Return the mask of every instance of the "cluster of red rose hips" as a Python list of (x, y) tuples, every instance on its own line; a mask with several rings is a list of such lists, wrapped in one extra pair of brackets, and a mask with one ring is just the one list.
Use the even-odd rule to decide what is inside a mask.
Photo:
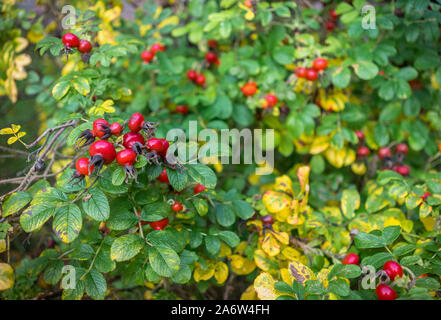
[(92, 49), (92, 44), (87, 40), (80, 40), (75, 34), (71, 33), (67, 33), (63, 35), (62, 40), (66, 54), (68, 54), (72, 52), (74, 48), (77, 48), (80, 53), (82, 53), (82, 57), (83, 61), (88, 61), (90, 56), (89, 54)]
[(214, 65), (218, 66), (220, 65), (220, 61), (216, 52), (217, 48), (218, 48), (218, 44), (216, 40), (209, 40), (207, 43), (209, 50), (206, 54), (205, 57), (206, 62), (210, 65)]
[[(395, 278), (403, 276), (403, 270), (400, 264), (394, 261), (386, 261), (383, 266), (382, 269), (387, 275), (390, 281), (394, 281)], [(396, 300), (397, 296), (396, 292), (391, 287), (384, 283), (380, 283), (376, 288), (376, 292), (379, 300)], [(360, 261), (359, 256), (355, 253), (350, 253), (343, 259), (342, 264), (347, 265), (358, 265)]]
[(323, 72), (327, 67), (328, 63), (326, 59), (322, 58), (318, 58), (313, 61), (313, 63), (312, 68), (308, 68), (300, 67), (296, 68), (295, 75), (299, 78), (304, 78), (310, 81), (314, 81), (318, 79), (319, 73)]
[[(379, 149), (377, 154), (378, 158), (382, 161), (382, 170), (392, 170), (404, 176), (408, 176), (411, 168), (407, 165), (403, 165), (403, 160), (409, 149), (407, 145), (403, 143), (400, 143), (395, 146), (395, 156), (392, 156), (392, 150), (388, 147), (383, 147)], [(360, 145), (357, 150), (357, 156), (362, 159), (370, 155), (370, 149), (364, 145)], [(363, 132), (359, 130), (356, 130), (355, 133), (357, 136), (360, 144), (364, 143), (365, 136)]]
[(144, 62), (144, 63), (148, 63), (152, 61), (158, 51), (160, 51), (164, 52), (165, 50), (165, 46), (159, 43), (154, 43), (150, 49), (151, 50), (146, 50), (142, 51), (141, 56), (141, 57)]
[(195, 70), (193, 69), (191, 69), (187, 71), (187, 78), (191, 81), (198, 85), (203, 86), (204, 86), (206, 81), (206, 77), (201, 73), (199, 73)]
[[(123, 166), (126, 173), (126, 181), (131, 178), (136, 179), (137, 175), (136, 170), (133, 165), (136, 161), (137, 155), (143, 154), (149, 163), (153, 162), (159, 166), (159, 159), (163, 159), (164, 163), (169, 144), (167, 140), (155, 138), (154, 132), (158, 123), (146, 121), (141, 113), (133, 113), (127, 123), (127, 126), (130, 131), (123, 135), (123, 147), (125, 148), (117, 153), (114, 145), (106, 139), (112, 136), (120, 136), (123, 131), (123, 126), (117, 122), (110, 124), (104, 119), (98, 119), (93, 122), (93, 126), (91, 130), (87, 129), (80, 134), (77, 140), (77, 147), (84, 147), (90, 145), (89, 150), (90, 159), (85, 157), (79, 158), (76, 163), (76, 170), (71, 178), (81, 180), (86, 176), (99, 173), (104, 164), (109, 164), (116, 160), (119, 165)], [(140, 133), (141, 129), (145, 132), (146, 137)]]
[(333, 30), (336, 26), (335, 22), (338, 20), (338, 15), (333, 8), (329, 13), (330, 17), (330, 20), (326, 20), (325, 22), (325, 26), (328, 32), (332, 32)]
[[(249, 81), (241, 87), (241, 91), (245, 96), (250, 97), (256, 94), (257, 92), (257, 83), (253, 81)], [(270, 108), (276, 105), (278, 101), (278, 99), (276, 95), (272, 94), (266, 94), (265, 96), (265, 100), (262, 106), (263, 109)]]

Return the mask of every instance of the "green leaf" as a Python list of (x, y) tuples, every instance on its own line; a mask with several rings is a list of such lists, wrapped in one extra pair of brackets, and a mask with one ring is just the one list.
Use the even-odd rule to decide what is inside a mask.
[(290, 46), (279, 46), (281, 47), (276, 47), (272, 53), (272, 55), (275, 61), (282, 65), (286, 65), (292, 63), (292, 62), (294, 58), (294, 48)]
[(41, 227), (45, 222), (51, 218), (54, 213), (56, 208), (51, 204), (44, 204), (32, 206), (26, 209), (20, 216), (20, 223), (23, 228), (24, 232), (31, 232)]
[(197, 212), (200, 216), (204, 216), (208, 213), (208, 209), (209, 209), (207, 201), (203, 199), (198, 198), (194, 198), (193, 200), (192, 198), (192, 203)]
[(80, 208), (75, 204), (71, 204), (69, 205), (63, 206), (56, 209), (53, 222), (53, 229), (55, 234), (65, 243), (69, 243), (77, 238), (82, 227), (82, 216)]
[(123, 167), (119, 166), (114, 170), (114, 171), (112, 175), (112, 183), (115, 185), (120, 185), (124, 182), (126, 175), (124, 170)]
[(362, 265), (366, 266), (371, 265), (376, 269), (378, 269), (382, 267), (386, 261), (390, 261), (393, 257), (390, 253), (386, 252), (380, 252), (371, 256), (363, 258), (361, 264)]
[(232, 225), (236, 220), (236, 217), (230, 205), (224, 204), (218, 204), (215, 209), (216, 215), (216, 219), (220, 225), (224, 227), (228, 227)]
[(8, 198), (4, 203), (2, 209), (3, 212), (1, 216), (4, 218), (9, 216), (17, 212), (26, 206), (32, 199), (31, 195), (28, 193), (23, 191), (19, 191), (19, 192), (14, 193), (10, 196)]
[(380, 237), (375, 235), (362, 232), (359, 232), (355, 237), (355, 243), (356, 247), (360, 249), (371, 248), (379, 248), (384, 246), (383, 238)]
[(254, 209), (253, 208), (250, 204), (245, 201), (241, 200), (233, 200), (232, 204), (232, 208), (234, 212), (235, 212), (237, 216), (244, 220), (247, 220), (252, 217), (254, 213)]
[(386, 245), (390, 244), (396, 240), (399, 236), (401, 232), (401, 227), (399, 226), (389, 226), (385, 228), (384, 229), (382, 235), (384, 242)]
[(348, 283), (343, 279), (338, 279), (330, 281), (329, 280), (329, 285), (328, 290), (336, 295), (344, 297), (344, 296), (348, 296), (350, 292), (350, 288)]
[(331, 280), (335, 277), (341, 277), (350, 279), (352, 278), (356, 278), (360, 276), (362, 272), (360, 267), (357, 265), (350, 265), (336, 264), (332, 269), (328, 275), (328, 279)]
[(235, 248), (239, 243), (240, 242), (240, 238), (233, 232), (229, 231), (220, 231), (217, 235), (221, 240), (228, 244), (231, 248)]
[(171, 248), (167, 246), (157, 245), (159, 246), (150, 247), (148, 255), (149, 255), (149, 261), (151, 265), (153, 270), (158, 274), (165, 277), (170, 277), (177, 273), (179, 269), (180, 265), (180, 259), (177, 253)]
[(187, 172), (185, 169), (181, 174), (179, 171), (170, 169), (171, 168), (166, 168), (167, 175), (170, 182), (170, 184), (177, 192), (181, 191), (186, 187), (188, 179)]
[(351, 77), (351, 73), (349, 69), (350, 68), (344, 67), (346, 68), (339, 67), (334, 70), (332, 74), (332, 83), (333, 83), (335, 87), (340, 88), (342, 89), (347, 87), (349, 85)]
[(141, 250), (144, 247), (145, 243), (143, 239), (137, 235), (133, 234), (127, 234), (115, 239), (111, 246), (110, 255), (111, 260), (116, 261), (125, 261), (130, 259), (137, 255)]
[(217, 178), (215, 173), (214, 173), (212, 169), (205, 165), (201, 164), (190, 164), (188, 167), (188, 174), (194, 181), (203, 185), (207, 188), (212, 189), (216, 188), (215, 187), (217, 182)]
[(377, 178), (377, 182), (381, 185), (386, 185), (390, 183), (391, 181), (396, 180), (403, 180), (403, 177), (398, 173), (394, 171), (390, 170), (383, 170), (378, 174)]
[(96, 300), (100, 300), (104, 299), (107, 291), (107, 284), (105, 279), (103, 275), (95, 269), (91, 269), (89, 273), (85, 276), (85, 289), (87, 294), (92, 298)]
[(207, 235), (204, 240), (205, 240), (205, 246), (207, 250), (211, 255), (215, 256), (219, 253), (221, 244), (219, 240), (216, 236), (208, 235)]
[(284, 293), (294, 293), (292, 287), (286, 283), (281, 281), (279, 281), (274, 284), (274, 288), (278, 291)]
[(53, 87), (52, 92), (53, 97), (57, 100), (59, 100), (61, 99), (66, 95), (70, 88), (71, 82), (69, 81), (60, 81)]
[(291, 15), (289, 8), (286, 8), (288, 7), (281, 5), (283, 6), (278, 6), (275, 11), (278, 16), (285, 18), (289, 18)]
[(61, 260), (56, 260), (48, 266), (44, 273), (44, 281), (47, 283), (54, 285), (59, 281), (62, 275), (62, 269), (65, 263)]
[(90, 88), (89, 83), (87, 79), (82, 77), (76, 77), (72, 82), (72, 83), (77, 92), (84, 96), (86, 95), (90, 92)]
[(355, 210), (359, 207), (360, 203), (360, 196), (357, 190), (344, 190), (342, 194), (341, 203), (342, 212), (346, 218), (351, 219), (355, 216)]
[(85, 201), (82, 202), (83, 209), (88, 216), (97, 221), (104, 221), (109, 218), (110, 210), (108, 200), (104, 192), (97, 188), (94, 188), (89, 191), (91, 197)]
[(358, 77), (363, 80), (368, 80), (372, 79), (377, 75), (379, 70), (377, 66), (373, 63), (374, 62), (361, 60), (356, 62), (358, 63), (353, 65), (354, 69), (355, 72)]
[(162, 201), (158, 201), (158, 202), (151, 203), (144, 206), (141, 213), (141, 218), (143, 221), (147, 221), (149, 222), (162, 220), (168, 216), (170, 212), (170, 205)]

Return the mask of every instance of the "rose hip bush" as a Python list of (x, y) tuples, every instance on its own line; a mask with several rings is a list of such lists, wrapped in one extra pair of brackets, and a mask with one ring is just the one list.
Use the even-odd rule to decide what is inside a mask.
[[(22, 93), (32, 99), (40, 130), (34, 136), (25, 133), (26, 124), (5, 123), (0, 133), (6, 136), (1, 152), (27, 158), (27, 168), (17, 167), (2, 183), (4, 190), (0, 223), (0, 287), (2, 298), (123, 299), (231, 298), (254, 299), (437, 299), (440, 295), (441, 260), (440, 253), (441, 159), (440, 119), (441, 66), (439, 56), (441, 2), (431, 1), (373, 2), (376, 18), (361, 13), (366, 1), (336, 1), (282, 2), (221, 0), (160, 3), (147, 1), (136, 7), (133, 17), (128, 17), (122, 4), (112, 1), (80, 1), (70, 3), (76, 8), (76, 25), (65, 31), (45, 0), (42, 5), (48, 19), (40, 20), (11, 2), (2, 6), (2, 51), (11, 53), (1, 66), (0, 94), (7, 96), (12, 109)], [(256, 176), (255, 169), (262, 165), (223, 164), (208, 155), (195, 164), (166, 152), (176, 146), (187, 148), (196, 143), (189, 140), (182, 146), (166, 139), (169, 129), (190, 130), (190, 121), (197, 121), (197, 130), (209, 128), (219, 131), (230, 128), (275, 129), (275, 163), (269, 175)], [(76, 272), (76, 286), (63, 288), (66, 265)], [(208, 141), (197, 141), (197, 149)]]

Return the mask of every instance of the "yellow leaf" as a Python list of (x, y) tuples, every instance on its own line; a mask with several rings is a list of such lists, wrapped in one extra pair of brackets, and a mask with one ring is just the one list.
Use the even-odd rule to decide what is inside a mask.
[(289, 244), (289, 237), (288, 233), (284, 232), (276, 232), (272, 234), (279, 242), (286, 245)]
[(309, 191), (309, 179), (310, 167), (308, 166), (301, 166), (297, 171), (297, 176), (299, 180), (301, 186), (301, 190), (302, 194), (304, 192), (307, 194)]
[(258, 275), (254, 281), (254, 288), (260, 300), (275, 300), (279, 295), (274, 288), (275, 281), (272, 276), (268, 273), (267, 272), (262, 272), (259, 276)]
[(278, 191), (283, 192), (288, 194), (292, 194), (293, 190), (292, 189), (292, 182), (290, 178), (286, 175), (282, 175), (284, 176), (277, 177), (275, 183), (275, 190)]
[(215, 266), (214, 270), (214, 274), (215, 278), (216, 279), (218, 284), (221, 284), (225, 282), (228, 277), (228, 266), (224, 263), (222, 261), (218, 261)]
[(282, 251), (282, 255), (287, 259), (291, 261), (294, 260), (298, 260), (301, 254), (299, 251), (291, 247), (285, 247)]
[(279, 244), (273, 236), (272, 234), (268, 234), (270, 235), (266, 235), (264, 239), (263, 238), (262, 248), (268, 255), (273, 257), (274, 256), (278, 255), (280, 251), (280, 246)]
[(218, 257), (226, 257), (231, 255), (232, 253), (232, 251), (230, 247), (228, 246), (223, 242), (221, 242), (220, 249), (220, 253), (219, 251)]
[(17, 137), (13, 136), (11, 137), (7, 140), (8, 145), (9, 144), (11, 144), (15, 143), (18, 139)]
[(5, 239), (1, 239), (0, 242), (0, 253), (5, 252), (6, 250), (6, 241)]
[(316, 277), (312, 270), (305, 265), (297, 261), (293, 261), (289, 263), (288, 269), (292, 277), (296, 279), (299, 283), (304, 284), (305, 281), (310, 280), (316, 280)]
[(198, 282), (202, 280), (208, 280), (213, 276), (215, 271), (214, 266), (213, 264), (209, 264), (205, 270), (202, 270), (202, 269), (199, 263), (196, 263), (196, 268), (195, 268), (193, 276), (196, 282)]
[(264, 271), (274, 271), (278, 270), (279, 266), (277, 262), (273, 260), (272, 260), (267, 256), (263, 250), (257, 249), (259, 250), (255, 250), (254, 255), (254, 261), (257, 267)]
[(168, 25), (175, 25), (175, 26), (179, 23), (179, 19), (178, 16), (170, 16), (162, 21), (157, 27), (159, 29), (160, 29)]
[(291, 201), (291, 197), (283, 193), (278, 192), (269, 190), (264, 193), (262, 201), (265, 206), (270, 213), (275, 213), (280, 211), (288, 207), (289, 209)]
[(310, 147), (309, 153), (312, 154), (318, 154), (328, 149), (328, 148), (330, 144), (330, 137), (328, 136), (317, 136), (319, 137), (315, 137)]
[(256, 291), (254, 289), (254, 285), (252, 284), (243, 292), (240, 298), (240, 300), (256, 300), (258, 299), (256, 293)]
[(12, 129), (10, 128), (4, 128), (0, 130), (0, 135), (12, 134), (14, 133)]
[(424, 226), (427, 231), (432, 231), (436, 223), (436, 219), (433, 217), (427, 217), (425, 218), (420, 218), (420, 219)]
[(5, 263), (0, 263), (0, 291), (6, 290), (11, 288), (14, 284), (15, 279), (14, 274), (14, 270), (9, 264)]
[(20, 138), (26, 135), (26, 132), (22, 131), (23, 132), (19, 132), (17, 135), (18, 138)]
[(293, 279), (289, 272), (287, 268), (282, 268), (280, 271), (280, 276), (281, 274), (282, 281), (290, 285), (292, 284), (293, 280)]
[(255, 16), (254, 12), (250, 10), (251, 11), (247, 11), (247, 13), (245, 15), (245, 19), (248, 20), (253, 20)]
[(16, 133), (20, 130), (21, 126), (19, 125), (11, 124), (11, 126), (14, 134), (15, 133)]
[(325, 288), (327, 288), (329, 283), (328, 282), (328, 275), (330, 272), (330, 270), (325, 268), (326, 269), (322, 269), (317, 275), (317, 280), (319, 280)]

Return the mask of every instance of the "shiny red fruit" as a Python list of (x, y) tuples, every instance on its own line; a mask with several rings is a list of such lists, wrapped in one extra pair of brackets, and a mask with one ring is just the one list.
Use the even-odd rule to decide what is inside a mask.
[(261, 220), (264, 226), (269, 226), (273, 224), (275, 220), (273, 219), (275, 218), (270, 215), (266, 215), (262, 217)]
[(426, 200), (427, 197), (431, 196), (431, 193), (428, 191), (426, 191), (422, 197), (421, 195), (421, 198), (423, 201)]
[(312, 69), (307, 69), (306, 72), (306, 79), (310, 81), (314, 81), (318, 79), (318, 74), (316, 70)]
[(249, 82), (247, 83), (241, 87), (241, 90), (244, 95), (249, 96), (253, 96), (257, 91), (257, 86), (256, 82)]
[(109, 127), (109, 123), (104, 119), (96, 119), (93, 123), (93, 132), (96, 137), (101, 138), (106, 134), (106, 132), (105, 128), (108, 127)]
[(167, 218), (161, 220), (152, 222), (149, 223), (152, 228), (156, 230), (161, 230), (165, 228), (168, 225), (169, 219)]
[(121, 135), (121, 134), (123, 130), (122, 125), (119, 123), (115, 122), (110, 125), (110, 128), (112, 135), (117, 136)]
[(119, 165), (124, 166), (133, 166), (133, 165), (136, 161), (137, 156), (136, 152), (131, 149), (124, 149), (117, 153), (116, 160)]
[(206, 61), (209, 63), (214, 63), (216, 62), (218, 58), (216, 53), (212, 52), (207, 52), (205, 56)]
[(347, 265), (358, 265), (359, 263), (359, 256), (355, 253), (350, 253), (343, 259), (342, 264)]
[(217, 48), (218, 46), (218, 42), (216, 40), (210, 39), (207, 43), (208, 47), (213, 48)]
[(79, 46), (80, 42), (79, 38), (74, 34), (72, 33), (67, 33), (62, 37), (62, 41), (65, 46), (70, 48), (74, 48)]
[(397, 171), (397, 172), (403, 176), (408, 176), (410, 172), (410, 167), (406, 165), (401, 165), (403, 166), (398, 166)]
[(359, 141), (363, 140), (365, 139), (365, 135), (362, 131), (358, 130), (356, 130), (355, 133)]
[(191, 69), (187, 71), (187, 78), (192, 81), (195, 81), (198, 75), (196, 71), (192, 69)]
[(277, 103), (278, 100), (276, 96), (272, 94), (267, 94), (265, 98), (268, 104), (268, 106), (272, 107), (273, 106)]
[(91, 157), (98, 155), (102, 158), (105, 164), (108, 164), (114, 161), (116, 157), (116, 152), (114, 147), (111, 143), (106, 140), (101, 140), (94, 142), (89, 148), (89, 153)]
[(81, 40), (79, 43), (78, 50), (79, 52), (84, 53), (89, 53), (92, 49), (92, 44), (87, 40)]
[(360, 157), (365, 157), (369, 155), (370, 153), (370, 149), (365, 146), (360, 146), (357, 150), (357, 155)]
[(179, 212), (183, 210), (183, 205), (180, 203), (176, 201), (177, 202), (174, 202), (172, 206), (172, 210), (175, 212)]
[(205, 189), (206, 191), (206, 187), (205, 186), (201, 184), (197, 184), (194, 188), (193, 190), (194, 194), (197, 194), (204, 191)]
[(306, 78), (306, 75), (307, 69), (302, 67), (297, 67), (295, 73), (298, 78)]
[(390, 148), (386, 147), (383, 147), (379, 149), (378, 153), (378, 157), (383, 160), (383, 159), (387, 157), (391, 157), (392, 156)]
[(409, 153), (408, 152), (408, 146), (405, 144), (403, 143), (398, 144), (395, 148), (395, 152), (405, 154)]
[(165, 139), (161, 139), (162, 145), (162, 151), (159, 152), (159, 155), (164, 158), (166, 157), (167, 151), (169, 147), (169, 142)]
[(165, 51), (165, 46), (159, 43), (156, 43), (152, 45), (151, 50), (152, 53), (155, 54), (159, 51)]
[(123, 139), (123, 146), (128, 149), (131, 149), (133, 145), (137, 142), (143, 145), (145, 144), (145, 140), (144, 138), (141, 134), (132, 132), (127, 132), (129, 133), (124, 134)]
[(396, 292), (392, 288), (385, 284), (379, 284), (376, 289), (376, 293), (378, 297), (379, 300), (396, 300), (397, 296)]
[(383, 270), (387, 273), (391, 281), (392, 281), (397, 277), (402, 277), (403, 275), (403, 270), (401, 266), (397, 262), (393, 261), (387, 261), (383, 266)]
[(331, 9), (329, 13), (330, 13), (330, 15), (331, 19), (335, 21), (337, 20), (339, 15), (338, 15), (334, 9)]
[(184, 115), (188, 113), (188, 106), (186, 105), (178, 105), (176, 108), (176, 112)]
[(166, 170), (167, 169), (163, 169), (162, 173), (157, 177), (157, 180), (161, 181), (160, 182), (169, 184), (170, 183), (168, 177)]
[(327, 68), (327, 60), (322, 58), (318, 58), (313, 61), (313, 68), (317, 71), (323, 70)]
[(153, 150), (159, 153), (163, 151), (163, 144), (162, 139), (154, 138), (147, 140), (146, 146), (148, 149)]
[(199, 85), (204, 85), (206, 81), (206, 77), (202, 74), (201, 74), (197, 75), (197, 76), (195, 80), (195, 83)]
[[(82, 175), (85, 176), (89, 175), (89, 162), (90, 162), (89, 158), (83, 157), (82, 157), (78, 159), (76, 163), (76, 171)], [(93, 172), (94, 166), (92, 166), (90, 170), (90, 172)]]
[(142, 126), (145, 120), (143, 115), (139, 113), (133, 113), (129, 119), (128, 123), (128, 127), (130, 130), (130, 131), (135, 133), (141, 130), (142, 128)]
[(154, 57), (154, 53), (153, 53), (150, 51), (146, 50), (142, 52), (141, 55), (142, 60), (147, 63), (152, 61)]
[(334, 25), (336, 24), (330, 21), (326, 21), (325, 24), (325, 26), (328, 32), (332, 32), (336, 25)]

